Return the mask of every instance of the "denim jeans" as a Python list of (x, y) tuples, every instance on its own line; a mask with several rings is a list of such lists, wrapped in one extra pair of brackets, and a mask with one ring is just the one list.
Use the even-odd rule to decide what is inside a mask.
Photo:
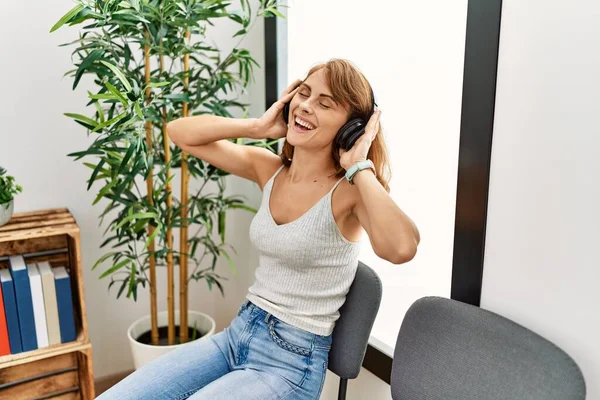
[(240, 307), (236, 317), (225, 330), (209, 338), (197, 340), (184, 345), (148, 363), (98, 397), (102, 400), (143, 400), (178, 400), (182, 399), (203, 400), (276, 400), (318, 400), (324, 383), (332, 337), (314, 334), (287, 324), (247, 300)]

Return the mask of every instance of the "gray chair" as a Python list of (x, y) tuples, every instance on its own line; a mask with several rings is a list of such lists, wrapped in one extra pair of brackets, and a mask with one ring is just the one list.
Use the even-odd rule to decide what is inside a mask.
[(437, 297), (426, 297), (416, 301), (409, 309), (403, 321), (398, 337), (394, 355), (391, 378), (392, 398), (400, 400), (498, 400), (502, 399), (561, 400), (585, 400), (586, 388), (582, 374), (578, 366), (567, 354), (552, 343), (526, 328), (508, 319), (486, 310), (456, 301)]
[(382, 284), (377, 274), (369, 267), (359, 261), (359, 263), (355, 277), (347, 295), (345, 303), (340, 309), (340, 317), (336, 323), (333, 333), (332, 346), (329, 355), (328, 369), (340, 377), (340, 383), (338, 399), (345, 399), (347, 386), (347, 380), (356, 378), (359, 374), (366, 351), (371, 330), (373, 325), (380, 305), (382, 293)]

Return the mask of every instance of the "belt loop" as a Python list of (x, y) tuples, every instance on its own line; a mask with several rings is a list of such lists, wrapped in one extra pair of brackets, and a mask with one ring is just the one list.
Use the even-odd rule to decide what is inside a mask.
[(249, 305), (249, 300), (244, 300), (240, 306), (238, 310), (238, 315), (242, 313)]
[(269, 317), (270, 319), (271, 315), (270, 313), (266, 313), (265, 321), (264, 319), (265, 324), (269, 322)]

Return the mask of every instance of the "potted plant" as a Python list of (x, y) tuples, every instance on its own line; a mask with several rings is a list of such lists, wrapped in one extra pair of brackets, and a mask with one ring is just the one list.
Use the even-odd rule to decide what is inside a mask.
[[(228, 116), (235, 107), (245, 112), (247, 105), (236, 101), (237, 92), (245, 89), (252, 79), (256, 63), (249, 51), (239, 46), (256, 19), (278, 15), (275, 0), (260, 0), (254, 10), (248, 0), (242, 0), (236, 5), (220, 0), (78, 0), (75, 6), (52, 27), (51, 32), (63, 26), (84, 24), (78, 39), (66, 45), (74, 45), (75, 68), (65, 74), (74, 77), (73, 90), (84, 74), (92, 75), (98, 91), (88, 93), (93, 115), (65, 114), (86, 129), (95, 139), (87, 149), (68, 155), (77, 160), (85, 157), (91, 171), (87, 189), (98, 186), (98, 193), (93, 203), (105, 202), (100, 224), (108, 217), (102, 248), (111, 247), (92, 267), (106, 266), (100, 278), (110, 278), (109, 288), (117, 288), (117, 298), (123, 294), (136, 300), (139, 286), (150, 286), (150, 314), (133, 323), (128, 331), (136, 368), (192, 338), (206, 337), (214, 332), (215, 321), (206, 314), (188, 310), (188, 282), (204, 280), (211, 289), (215, 285), (223, 294), (222, 277), (215, 270), (218, 258), (225, 258), (235, 274), (235, 267), (230, 256), (232, 249), (226, 242), (225, 224), (227, 211), (238, 208), (254, 212), (240, 196), (225, 196), (225, 173), (171, 145), (165, 130), (167, 123), (177, 118), (205, 113)], [(227, 55), (206, 38), (206, 31), (215, 19), (227, 19), (240, 26), (234, 36), (240, 40)], [(156, 267), (167, 268), (168, 310), (158, 314), (156, 294)], [(179, 309), (175, 310), (175, 267), (179, 268)], [(179, 196), (171, 190), (171, 184), (177, 171), (182, 181)], [(180, 237), (180, 249), (173, 247), (173, 234), (177, 230)], [(189, 179), (199, 182), (199, 189), (189, 191)], [(261, 146), (272, 146), (262, 140), (250, 144)]]
[(15, 180), (13, 176), (7, 175), (6, 169), (0, 167), (0, 226), (4, 225), (11, 219), (14, 208), (14, 196), (22, 191), (22, 187), (14, 182)]

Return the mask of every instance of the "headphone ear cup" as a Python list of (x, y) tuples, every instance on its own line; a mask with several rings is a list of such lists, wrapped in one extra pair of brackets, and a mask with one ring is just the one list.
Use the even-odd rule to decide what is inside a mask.
[(288, 102), (289, 103), (285, 103), (282, 113), (284, 118), (285, 123), (287, 124), (289, 123), (289, 119), (290, 103)]
[(335, 140), (338, 147), (345, 150), (350, 150), (355, 143), (360, 137), (365, 132), (366, 124), (361, 118), (356, 118), (349, 121), (341, 127), (336, 136)]

